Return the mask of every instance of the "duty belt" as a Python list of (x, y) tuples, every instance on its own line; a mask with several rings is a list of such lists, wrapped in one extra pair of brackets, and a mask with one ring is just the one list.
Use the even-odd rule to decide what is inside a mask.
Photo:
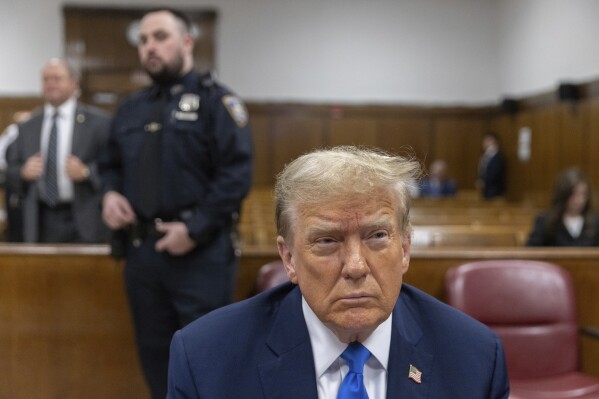
[(166, 234), (157, 230), (157, 225), (164, 221), (158, 218), (153, 220), (139, 220), (135, 223), (127, 227), (127, 231), (128, 237), (133, 246), (138, 247), (146, 240), (150, 238), (160, 238)]

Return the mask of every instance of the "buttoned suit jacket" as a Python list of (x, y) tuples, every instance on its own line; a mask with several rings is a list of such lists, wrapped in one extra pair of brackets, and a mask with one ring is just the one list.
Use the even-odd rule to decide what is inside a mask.
[[(318, 399), (312, 348), (301, 305), (301, 294), (298, 287), (289, 282), (244, 301), (224, 307), (198, 319), (176, 333), (171, 344), (168, 399), (224, 399), (233, 398), (256, 399)], [(388, 369), (387, 398), (434, 399), (452, 398), (459, 399), (469, 398), (488, 399), (508, 398), (509, 388), (503, 349), (498, 337), (484, 325), (415, 288), (404, 284), (393, 312), (392, 331)], [(422, 371), (420, 384), (407, 376), (411, 365)]]
[(505, 160), (503, 154), (499, 151), (489, 159), (483, 174), (482, 178), (484, 182), (483, 195), (486, 198), (491, 198), (504, 195), (505, 191)]
[[(97, 160), (102, 149), (106, 145), (109, 133), (110, 115), (103, 110), (77, 102), (74, 118), (71, 148), (71, 153), (81, 159), (89, 168), (90, 174), (88, 179), (79, 183), (74, 183), (73, 213), (75, 226), (84, 242), (102, 242), (108, 239), (108, 231), (101, 220), (101, 183), (97, 166)], [(7, 153), (8, 175), (9, 184), (22, 196), (23, 220), (23, 236), (25, 242), (39, 242), (39, 195), (38, 182), (27, 182), (20, 178), (20, 170), (29, 157), (41, 151), (41, 134), (43, 119), (43, 109), (36, 112), (29, 120), (19, 125), (19, 134), (16, 140), (9, 146)]]

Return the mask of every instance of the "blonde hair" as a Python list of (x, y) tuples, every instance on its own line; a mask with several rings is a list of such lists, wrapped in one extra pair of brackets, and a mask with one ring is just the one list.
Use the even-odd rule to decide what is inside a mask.
[(394, 196), (396, 200), (398, 223), (403, 235), (411, 234), (411, 227), (409, 219), (410, 197), (421, 175), (421, 164), (411, 158), (388, 154), (383, 151), (352, 146), (340, 146), (329, 149), (319, 149), (301, 156), (288, 164), (278, 176), (275, 186), (276, 225), (278, 234), (289, 239), (295, 209), (300, 205), (316, 206), (334, 200), (354, 197), (358, 195), (370, 195), (386, 191)]

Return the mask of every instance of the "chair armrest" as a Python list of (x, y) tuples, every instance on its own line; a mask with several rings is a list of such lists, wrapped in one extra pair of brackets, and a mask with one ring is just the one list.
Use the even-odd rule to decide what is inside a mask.
[(588, 327), (582, 327), (580, 328), (580, 332), (581, 334), (589, 336), (595, 339), (599, 339), (599, 328), (595, 327), (590, 327), (586, 326)]

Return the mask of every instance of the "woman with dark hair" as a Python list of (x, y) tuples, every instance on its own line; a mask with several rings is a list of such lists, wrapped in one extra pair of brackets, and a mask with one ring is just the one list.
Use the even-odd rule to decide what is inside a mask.
[(578, 168), (569, 168), (560, 174), (555, 182), (553, 196), (550, 208), (537, 216), (527, 242), (527, 246), (599, 246), (599, 216), (592, 210), (591, 199), (591, 188), (588, 180), (584, 173)]

